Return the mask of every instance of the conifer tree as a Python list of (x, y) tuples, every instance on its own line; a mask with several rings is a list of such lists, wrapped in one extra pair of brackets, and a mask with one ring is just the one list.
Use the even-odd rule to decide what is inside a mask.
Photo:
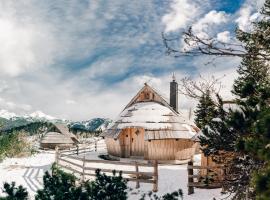
[(228, 177), (225, 178), (226, 190), (234, 194), (235, 199), (257, 199), (264, 200), (269, 199), (270, 191), (270, 112), (269, 104), (270, 102), (270, 86), (269, 65), (268, 58), (262, 59), (262, 53), (266, 56), (270, 55), (270, 41), (269, 37), (270, 31), (270, 0), (266, 0), (262, 13), (264, 17), (261, 21), (254, 23), (254, 30), (251, 32), (244, 32), (237, 29), (237, 37), (245, 46), (247, 53), (243, 58), (238, 70), (239, 77), (235, 80), (232, 93), (236, 96), (236, 109), (230, 109), (226, 113), (220, 100), (218, 114), (221, 120), (215, 122), (213, 120), (209, 123), (207, 128), (202, 129), (204, 136), (200, 137), (203, 148), (204, 152), (209, 155), (218, 154), (222, 152), (232, 153), (234, 155), (228, 164)]
[(215, 104), (210, 95), (210, 91), (208, 90), (200, 97), (199, 102), (195, 111), (195, 122), (197, 126), (197, 127), (202, 128), (206, 126), (216, 115), (216, 108)]

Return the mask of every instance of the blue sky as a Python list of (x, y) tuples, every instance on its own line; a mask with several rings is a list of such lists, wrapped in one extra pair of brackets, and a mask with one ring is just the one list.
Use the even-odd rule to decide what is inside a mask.
[[(112, 1), (70, 0), (48, 0), (44, 1), (32, 0), (11, 0), (0, 2), (0, 7), (3, 12), (0, 13), (0, 40), (1, 44), (0, 61), (1, 78), (0, 89), (0, 108), (21, 114), (29, 113), (40, 110), (47, 114), (62, 118), (78, 120), (96, 117), (115, 117), (135, 93), (142, 87), (144, 82), (148, 82), (167, 96), (171, 72), (176, 72), (178, 79), (185, 76), (192, 76), (195, 80), (200, 74), (207, 75), (230, 75), (225, 80), (224, 91), (228, 91), (235, 75), (235, 69), (239, 63), (239, 59), (220, 60), (210, 66), (204, 65), (211, 59), (206, 57), (194, 58), (175, 58), (165, 55), (165, 49), (162, 42), (161, 33), (164, 32), (169, 35), (179, 34), (190, 26), (194, 27), (195, 32), (203, 36), (215, 37), (223, 41), (234, 41), (234, 29), (238, 26), (244, 30), (250, 28), (250, 21), (254, 20), (257, 16), (258, 9), (262, 6), (263, 0), (193, 0), (141, 0), (133, 1), (119, 0)], [(184, 97), (180, 97), (180, 107), (184, 110), (194, 107), (195, 103)], [(185, 47), (180, 38), (178, 44), (180, 49)]]

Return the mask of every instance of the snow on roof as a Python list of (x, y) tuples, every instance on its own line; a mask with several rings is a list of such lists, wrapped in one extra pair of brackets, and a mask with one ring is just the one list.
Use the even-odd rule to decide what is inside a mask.
[(61, 144), (74, 144), (74, 141), (67, 135), (62, 134), (57, 132), (49, 132), (47, 133), (46, 133), (44, 137), (41, 139), (41, 143), (46, 144), (44, 143), (48, 144), (46, 143), (54, 144), (52, 143)]
[(70, 132), (67, 126), (67, 125), (60, 123), (56, 123), (54, 124), (56, 128), (57, 128), (59, 132), (72, 138), (76, 141), (78, 142), (78, 140), (76, 136), (72, 133)]
[(189, 139), (193, 137), (196, 133), (196, 131), (193, 127), (190, 122), (169, 108), (157, 102), (151, 101), (149, 102), (139, 102), (134, 104), (122, 111), (122, 112), (110, 127), (105, 132), (102, 136), (108, 137), (112, 137), (117, 138), (120, 133), (122, 129), (133, 127), (140, 127), (144, 128), (146, 132), (145, 139), (154, 139), (177, 138), (184, 138)]

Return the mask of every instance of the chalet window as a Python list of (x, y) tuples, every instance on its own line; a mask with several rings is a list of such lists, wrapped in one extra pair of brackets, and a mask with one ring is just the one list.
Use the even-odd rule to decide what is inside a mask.
[(145, 93), (145, 99), (150, 99), (150, 94), (149, 93)]
[(135, 131), (136, 136), (137, 135), (138, 136), (140, 132), (138, 129)]

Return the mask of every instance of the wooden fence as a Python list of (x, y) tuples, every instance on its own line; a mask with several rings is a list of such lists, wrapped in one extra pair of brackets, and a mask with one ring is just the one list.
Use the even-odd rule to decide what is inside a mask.
[[(100, 160), (86, 159), (85, 156), (80, 157), (75, 154), (87, 153), (85, 152), (93, 151), (91, 147), (87, 148), (77, 149), (59, 151), (57, 147), (56, 150), (55, 158), (57, 166), (58, 166), (81, 176), (81, 181), (86, 181), (87, 177), (91, 177), (95, 176), (95, 170), (99, 169), (108, 175), (112, 175), (113, 171), (118, 172), (122, 172), (123, 176), (130, 176), (128, 177), (123, 177), (127, 180), (136, 182), (136, 188), (140, 188), (140, 183), (149, 183), (153, 184), (153, 193), (158, 191), (158, 161), (148, 161), (148, 163), (133, 161), (129, 162), (115, 161)], [(122, 170), (125, 166), (129, 166), (134, 167), (134, 171), (130, 170)], [(99, 167), (87, 166), (95, 163), (96, 165), (101, 164), (105, 164)], [(140, 168), (151, 170), (151, 172), (145, 171), (139, 171)], [(120, 166), (117, 168), (121, 168), (121, 170), (115, 170), (111, 168), (116, 166)], [(97, 148), (93, 149), (97, 151), (99, 145), (96, 145)], [(113, 166), (107, 166), (110, 165), (115, 165)]]
[(100, 150), (101, 149), (105, 149), (106, 151), (106, 147), (107, 148), (105, 144), (101, 144), (97, 143), (101, 140), (97, 140), (92, 143), (87, 145), (88, 146), (82, 146), (76, 145), (78, 146), (65, 150), (59, 150), (59, 153), (67, 155), (73, 155), (77, 154), (75, 155), (83, 154), (89, 152), (96, 152)]
[[(189, 195), (194, 193), (194, 187), (203, 188), (220, 188), (222, 185), (223, 176), (224, 166), (218, 166), (220, 165), (212, 166), (199, 166), (193, 165), (193, 161), (189, 161), (188, 164), (187, 171), (188, 169), (188, 193)], [(202, 170), (206, 170), (206, 171), (205, 175), (202, 175)], [(213, 174), (213, 178), (209, 173), (210, 171), (214, 172)], [(197, 173), (198, 174), (194, 174), (194, 169), (198, 170)], [(213, 179), (212, 181), (209, 179)]]

